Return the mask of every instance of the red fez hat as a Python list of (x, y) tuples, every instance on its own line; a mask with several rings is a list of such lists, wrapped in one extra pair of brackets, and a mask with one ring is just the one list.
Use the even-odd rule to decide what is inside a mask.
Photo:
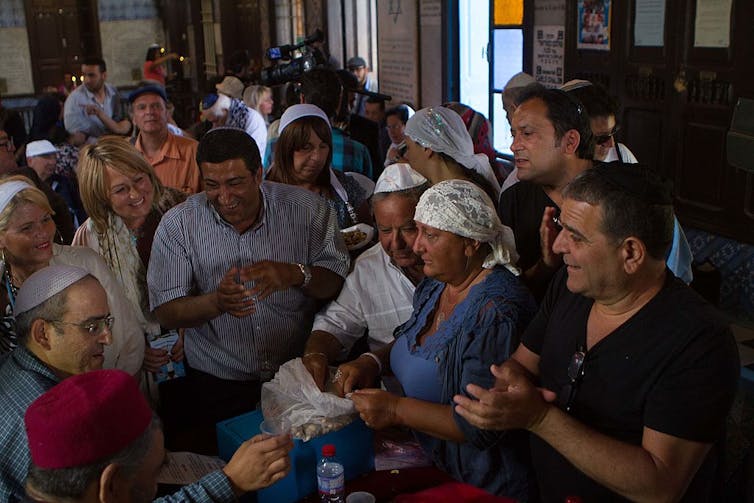
[(152, 421), (152, 412), (133, 377), (122, 371), (109, 369), (93, 371), (67, 378), (36, 399), (28, 408), (25, 415), (25, 422), (31, 458), (34, 465), (43, 469), (56, 469), (82, 466), (104, 459), (119, 452), (145, 433)]

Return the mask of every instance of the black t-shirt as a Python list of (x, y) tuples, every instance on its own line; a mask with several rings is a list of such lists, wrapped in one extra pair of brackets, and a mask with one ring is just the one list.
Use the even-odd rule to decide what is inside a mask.
[[(704, 443), (714, 443), (721, 438), (726, 417), (733, 400), (740, 372), (737, 349), (732, 332), (714, 309), (666, 269), (666, 281), (661, 291), (630, 319), (586, 352), (583, 376), (576, 390), (570, 414), (593, 429), (616, 439), (640, 446), (643, 426), (677, 437)], [(567, 272), (562, 268), (554, 278), (538, 313), (523, 335), (523, 345), (540, 356), (539, 369), (542, 386), (558, 393), (558, 406), (565, 408), (569, 387), (568, 367), (575, 352), (585, 346), (587, 319), (594, 300), (571, 293), (566, 287)], [(586, 501), (623, 501), (620, 497), (588, 478), (551, 447), (537, 437), (532, 436), (532, 457), (543, 501), (562, 502), (567, 495), (581, 496)], [(683, 501), (706, 501), (715, 464), (709, 460), (700, 468)]]
[(541, 247), (539, 230), (544, 209), (549, 206), (557, 208), (556, 204), (547, 195), (541, 187), (525, 181), (520, 181), (506, 190), (501, 194), (498, 209), (498, 214), (502, 223), (512, 228), (514, 233), (519, 260), (517, 264), (524, 271), (534, 265), (541, 257)]

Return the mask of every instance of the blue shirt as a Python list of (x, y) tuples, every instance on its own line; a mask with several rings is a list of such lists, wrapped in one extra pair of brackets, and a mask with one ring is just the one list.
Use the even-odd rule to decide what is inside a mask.
[(5, 357), (0, 365), (0, 409), (2, 416), (0, 427), (0, 445), (3, 449), (0, 453), (0, 502), (16, 502), (23, 501), (25, 496), (24, 486), (30, 462), (30, 456), (24, 422), (24, 415), (29, 405), (45, 392), (57, 384), (59, 380), (51, 370), (23, 346), (19, 346), (11, 353)]
[(71, 133), (82, 132), (91, 137), (99, 137), (110, 132), (96, 115), (88, 115), (85, 110), (86, 105), (95, 105), (101, 108), (116, 122), (123, 120), (124, 115), (119, 95), (115, 87), (105, 83), (105, 102), (101, 104), (95, 99), (95, 95), (88, 90), (85, 85), (80, 85), (67, 98), (64, 105), (64, 121), (65, 129)]
[[(398, 351), (397, 346), (404, 345), (410, 353), (432, 361), (438, 366), (440, 403), (453, 406), (452, 397), (457, 394), (468, 395), (465, 388), (470, 382), (486, 388), (492, 387), (495, 380), (489, 369), (491, 364), (499, 364), (506, 360), (518, 345), (520, 335), (536, 311), (536, 305), (531, 295), (518, 278), (505, 268), (496, 267), (482, 282), (472, 287), (467, 296), (453, 311), (450, 317), (420, 346), (416, 346), (417, 339), (428, 323), (432, 323), (434, 312), (445, 284), (431, 278), (425, 278), (418, 286), (414, 296), (414, 310), (408, 321), (396, 329), (396, 340), (392, 352)], [(458, 480), (474, 485), (495, 494), (526, 500), (528, 488), (528, 468), (522, 463), (519, 452), (528, 450), (525, 440), (516, 432), (510, 433), (479, 430), (453, 411), (453, 418), (467, 440), (462, 443), (451, 442), (423, 435), (417, 436), (421, 445), (439, 467)]]

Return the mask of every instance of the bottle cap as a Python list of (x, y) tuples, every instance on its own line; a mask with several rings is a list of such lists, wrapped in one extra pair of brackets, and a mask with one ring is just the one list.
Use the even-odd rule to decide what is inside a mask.
[(331, 444), (327, 444), (322, 447), (322, 455), (325, 457), (330, 457), (334, 456), (336, 452), (336, 448), (335, 445)]

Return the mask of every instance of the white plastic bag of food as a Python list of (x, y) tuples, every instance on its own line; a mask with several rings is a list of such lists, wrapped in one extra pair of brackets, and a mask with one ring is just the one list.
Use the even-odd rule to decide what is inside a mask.
[(355, 408), (352, 401), (327, 392), (321, 392), (300, 358), (296, 358), (282, 365), (272, 381), (263, 384), (261, 395), (261, 407), (266, 422), (274, 423), (286, 421), (291, 427), (292, 435), (305, 441), (328, 432), (338, 430), (352, 421), (355, 413)]

